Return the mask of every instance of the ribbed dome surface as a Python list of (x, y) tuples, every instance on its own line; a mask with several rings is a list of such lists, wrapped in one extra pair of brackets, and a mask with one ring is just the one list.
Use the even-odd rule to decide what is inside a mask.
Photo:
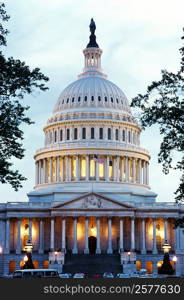
[(64, 89), (59, 98), (54, 108), (53, 113), (56, 114), (61, 113), (66, 110), (72, 110), (75, 108), (81, 108), (89, 110), (90, 107), (94, 108), (94, 107), (98, 108), (99, 107), (106, 109), (113, 110), (111, 109), (120, 110), (130, 114), (130, 109), (129, 105), (128, 100), (122, 90), (113, 83), (105, 78), (96, 76), (89, 76), (77, 80), (72, 83)]

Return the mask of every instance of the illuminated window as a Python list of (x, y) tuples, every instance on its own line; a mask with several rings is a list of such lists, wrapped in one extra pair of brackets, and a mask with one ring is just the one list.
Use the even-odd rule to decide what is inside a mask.
[(82, 179), (86, 177), (86, 161), (85, 157), (82, 157), (81, 162), (81, 177)]
[(151, 261), (147, 261), (146, 264), (146, 269), (148, 274), (152, 274), (153, 270), (153, 263)]
[(99, 178), (102, 179), (104, 178), (104, 164), (100, 164), (99, 162)]
[(82, 139), (86, 139), (86, 128), (82, 128)]
[(91, 128), (91, 139), (94, 139), (94, 128)]
[(142, 265), (141, 261), (136, 261), (136, 267), (137, 271), (140, 271), (142, 266)]
[(93, 158), (91, 156), (90, 161), (90, 177), (93, 178), (95, 177), (95, 163)]
[(76, 158), (74, 157), (72, 157), (72, 178), (73, 180), (76, 179)]
[(16, 262), (14, 261), (9, 261), (9, 274), (11, 274), (15, 271), (16, 267)]
[(113, 164), (112, 157), (109, 161), (109, 179), (111, 179), (112, 181), (113, 175)]
[(117, 128), (115, 132), (116, 138), (116, 140), (119, 140), (119, 130)]
[(67, 129), (67, 140), (71, 139), (70, 138), (70, 129)]
[(111, 140), (111, 128), (108, 128), (108, 140)]
[(103, 128), (99, 128), (99, 139), (103, 139)]
[(74, 128), (74, 139), (76, 140), (78, 137), (78, 132), (77, 128)]

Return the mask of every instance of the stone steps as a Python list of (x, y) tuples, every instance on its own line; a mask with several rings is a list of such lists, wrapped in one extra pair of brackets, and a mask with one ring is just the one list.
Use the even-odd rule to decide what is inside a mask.
[(66, 254), (65, 260), (65, 264), (63, 267), (63, 272), (70, 273), (84, 272), (90, 274), (97, 273), (101, 274), (105, 272), (109, 272), (116, 273), (122, 272), (122, 267), (120, 264), (120, 258), (118, 254), (111, 254), (113, 255), (105, 254), (86, 254)]

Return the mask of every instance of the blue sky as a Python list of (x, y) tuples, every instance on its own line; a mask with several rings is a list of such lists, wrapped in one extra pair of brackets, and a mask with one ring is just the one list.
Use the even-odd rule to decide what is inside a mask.
[[(24, 103), (30, 106), (29, 116), (35, 121), (34, 125), (23, 127), (25, 135), (24, 146), (25, 150), (25, 157), (22, 161), (14, 160), (15, 165), (28, 179), (24, 184), (23, 188), (16, 192), (9, 186), (0, 184), (0, 202), (13, 201), (23, 201), (27, 200), (26, 194), (34, 187), (34, 161), (33, 156), (36, 150), (43, 146), (44, 137), (42, 129), (51, 115), (55, 103), (62, 90), (71, 82), (77, 79), (77, 75), (83, 70), (83, 57), (82, 50), (87, 46), (89, 35), (89, 23), (92, 16), (95, 20), (97, 28), (96, 32), (98, 45), (103, 49), (102, 66), (109, 79), (118, 85), (124, 92), (130, 100), (139, 93), (144, 93), (147, 86), (151, 81), (160, 79), (160, 70), (166, 68), (170, 71), (177, 70), (180, 60), (179, 49), (182, 44), (181, 37), (184, 24), (183, 19), (184, 4), (183, 0), (161, 0), (148, 1), (142, 0), (63, 0), (6, 0), (5, 2), (8, 13), (11, 17), (7, 25), (10, 32), (8, 36), (8, 46), (5, 50), (6, 55), (22, 60), (32, 67), (40, 67), (43, 73), (49, 77), (49, 91), (42, 93), (36, 92), (31, 96), (25, 96)], [(150, 151), (151, 156), (150, 169), (150, 184), (152, 188), (158, 195), (158, 201), (172, 201), (174, 197), (173, 193), (176, 189), (179, 182), (180, 173), (172, 171), (167, 176), (162, 173), (162, 168), (157, 162), (157, 155), (161, 139), (157, 127), (151, 127), (142, 133), (141, 144)]]

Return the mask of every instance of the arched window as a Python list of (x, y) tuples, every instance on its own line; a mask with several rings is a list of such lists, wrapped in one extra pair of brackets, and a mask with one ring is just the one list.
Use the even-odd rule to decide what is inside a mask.
[(74, 128), (74, 139), (76, 140), (78, 137), (78, 132), (77, 128)]
[(85, 96), (84, 100), (86, 103), (87, 99), (87, 96)]
[(119, 102), (118, 98), (117, 97), (116, 99), (117, 105)]
[(94, 128), (91, 128), (91, 139), (94, 139)]
[(122, 133), (122, 140), (125, 141), (125, 130), (123, 130)]
[(101, 101), (101, 97), (99, 95), (98, 97), (98, 101)]
[(69, 103), (69, 98), (67, 98), (67, 103)]
[(55, 131), (54, 134), (54, 141), (57, 142), (57, 131)]
[(113, 104), (113, 98), (111, 96), (111, 101)]
[(86, 128), (82, 128), (82, 139), (86, 139)]
[(74, 102), (74, 96), (72, 99), (72, 102)]
[(105, 95), (105, 102), (107, 102), (107, 97)]
[(116, 140), (119, 140), (119, 131), (120, 130), (116, 129)]
[(111, 128), (108, 128), (108, 140), (111, 140)]
[(78, 102), (80, 102), (80, 99), (82, 98), (78, 97)]
[(91, 99), (91, 101), (94, 101), (94, 96), (92, 96)]
[(67, 129), (67, 140), (71, 139), (70, 138), (70, 129)]
[(99, 139), (103, 139), (103, 128), (99, 128)]
[(63, 130), (60, 130), (60, 141), (64, 140), (63, 139)]

